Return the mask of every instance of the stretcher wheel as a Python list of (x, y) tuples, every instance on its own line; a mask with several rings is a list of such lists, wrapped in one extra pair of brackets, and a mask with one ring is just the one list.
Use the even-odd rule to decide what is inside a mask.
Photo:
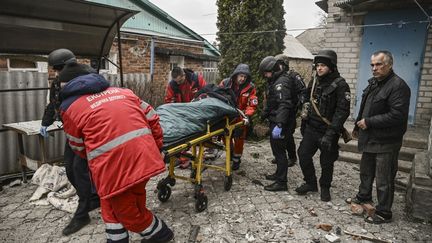
[(224, 187), (225, 191), (229, 191), (231, 189), (233, 180), (232, 181), (232, 177), (231, 175), (229, 176), (225, 176), (224, 179)]
[(171, 194), (171, 188), (169, 186), (165, 185), (164, 186), (160, 186), (159, 190), (158, 191), (158, 198), (161, 202), (165, 202), (170, 198)]
[(204, 194), (198, 194), (197, 197), (195, 205), (195, 208), (197, 212), (201, 212), (205, 210), (207, 208), (208, 200), (207, 196)]

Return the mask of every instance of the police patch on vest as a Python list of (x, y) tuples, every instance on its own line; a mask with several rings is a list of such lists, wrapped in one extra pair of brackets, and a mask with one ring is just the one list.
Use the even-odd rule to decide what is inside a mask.
[(257, 105), (258, 104), (258, 100), (256, 99), (252, 99), (251, 102), (252, 105)]
[(282, 84), (277, 84), (275, 87), (275, 88), (277, 91), (281, 91), (282, 89)]
[(348, 102), (349, 100), (350, 102), (351, 98), (350, 92), (345, 92), (345, 98)]

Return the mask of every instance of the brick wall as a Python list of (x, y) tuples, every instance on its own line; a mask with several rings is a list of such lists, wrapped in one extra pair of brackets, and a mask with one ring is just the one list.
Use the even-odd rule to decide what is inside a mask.
[[(122, 33), (122, 60), (123, 74), (138, 73), (150, 74), (150, 47), (151, 37), (142, 35), (128, 34)], [(141, 98), (152, 104), (155, 107), (163, 103), (163, 98), (165, 94), (166, 87), (170, 79), (170, 60), (169, 56), (155, 53), (153, 82), (151, 81), (150, 85), (146, 85), (146, 96)], [(179, 50), (195, 54), (203, 54), (203, 49), (204, 47), (202, 43), (168, 39), (164, 38), (155, 38), (155, 47)], [(192, 58), (185, 58), (184, 62), (184, 66), (199, 72), (203, 72), (203, 60), (200, 60)], [(7, 71), (7, 64), (5, 58), (0, 58), (0, 70)], [(115, 40), (110, 51), (112, 53), (118, 53), (117, 41)], [(90, 65), (89, 59), (79, 59), (78, 62)], [(53, 72), (50, 70), (50, 76), (53, 76)], [(116, 64), (120, 64), (118, 60)]]
[[(328, 2), (329, 10), (328, 8), (327, 29), (325, 33), (325, 48), (332, 49), (338, 54), (338, 68), (341, 76), (345, 78), (350, 87), (351, 95), (351, 117), (352, 119), (355, 105), (354, 102), (356, 99), (356, 89), (357, 77), (359, 65), (361, 38), (361, 28), (347, 29), (347, 23), (351, 22), (351, 17), (346, 16), (345, 12), (342, 12), (340, 8), (333, 7), (333, 3), (337, 0), (329, 0)], [(363, 18), (362, 16), (354, 17), (355, 24), (361, 23)], [(341, 21), (335, 21), (333, 17), (334, 14), (341, 14)]]
[[(150, 73), (150, 47), (151, 37), (140, 35), (126, 34), (122, 34), (122, 57), (123, 73)], [(147, 86), (149, 90), (147, 93), (150, 97), (141, 97), (149, 102), (156, 107), (163, 103), (163, 98), (165, 94), (166, 87), (170, 79), (170, 60), (169, 56), (159, 54), (155, 53), (153, 82)], [(203, 45), (198, 43), (197, 44), (188, 42), (171, 40), (169, 39), (159, 38), (155, 40), (155, 47), (180, 50), (196, 54), (203, 54)], [(203, 61), (190, 58), (185, 58), (184, 63), (185, 67), (192, 69), (199, 72), (203, 70)], [(117, 53), (117, 42), (114, 42), (111, 52)]]
[[(325, 48), (333, 49), (338, 55), (338, 67), (341, 74), (347, 81), (350, 87), (352, 96), (351, 109), (351, 117), (352, 119), (355, 104), (358, 73), (359, 67), (360, 49), (362, 38), (362, 28), (348, 28), (348, 25), (352, 20), (354, 25), (359, 25), (363, 23), (364, 16), (349, 16), (340, 8), (332, 6), (338, 0), (328, 0), (328, 6), (327, 29), (325, 33)], [(428, 126), (432, 116), (432, 27), (429, 31), (419, 89), (416, 114), (415, 115), (415, 125), (420, 126)], [(341, 20), (335, 20), (334, 15), (341, 15)]]
[(303, 78), (306, 84), (312, 79), (312, 65), (313, 61), (312, 60), (298, 59), (290, 59), (289, 65), (291, 70), (292, 69), (300, 74)]

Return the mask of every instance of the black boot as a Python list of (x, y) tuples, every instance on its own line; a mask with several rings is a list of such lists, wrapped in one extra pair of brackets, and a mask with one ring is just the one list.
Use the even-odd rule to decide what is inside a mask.
[(297, 158), (295, 157), (293, 158), (289, 158), (288, 161), (288, 167), (292, 167), (296, 164), (297, 160)]
[(318, 190), (316, 185), (310, 185), (306, 183), (303, 184), (299, 187), (294, 190), (300, 195), (304, 195), (308, 192), (317, 192)]
[(87, 214), (87, 217), (79, 218), (72, 218), (72, 219), (68, 225), (63, 229), (62, 234), (65, 236), (72, 234), (78, 231), (91, 222), (90, 218)]
[(266, 180), (275, 181), (276, 181), (277, 177), (276, 174), (269, 174), (271, 175), (267, 175), (265, 176)]
[(286, 191), (288, 190), (286, 181), (285, 183), (279, 182), (278, 183), (277, 181), (273, 183), (264, 187), (264, 190), (271, 191)]
[(321, 187), (321, 196), (320, 194), (321, 201), (322, 201), (326, 202), (331, 201), (331, 197), (329, 188), (327, 187)]
[(233, 162), (232, 166), (232, 170), (234, 171), (239, 170), (240, 166), (240, 162)]

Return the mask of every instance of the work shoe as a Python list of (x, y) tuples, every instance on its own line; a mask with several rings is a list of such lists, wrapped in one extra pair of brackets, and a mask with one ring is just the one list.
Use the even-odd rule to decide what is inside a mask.
[(288, 161), (288, 167), (292, 167), (296, 164), (297, 160), (296, 156), (295, 158), (289, 158)]
[(235, 161), (237, 162), (233, 162), (232, 165), (232, 170), (234, 171), (239, 170), (240, 166), (241, 161), (240, 163), (240, 161)]
[(76, 232), (83, 228), (85, 226), (89, 224), (90, 222), (91, 221), (89, 216), (87, 214), (87, 217), (76, 219), (78, 218), (72, 218), (69, 224), (63, 229), (62, 234), (65, 236), (67, 236)]
[(264, 190), (271, 191), (286, 191), (288, 190), (287, 185), (287, 183), (275, 182), (271, 184), (264, 187)]
[[(291, 167), (292, 167), (296, 164), (297, 160), (297, 158), (289, 158), (288, 161), (288, 165), (286, 166)], [(277, 164), (277, 163), (276, 159), (272, 159), (271, 162), (273, 164)]]
[(304, 195), (308, 192), (317, 192), (318, 190), (316, 185), (314, 186), (310, 185), (306, 183), (302, 184), (299, 188), (298, 186), (295, 190), (299, 195)]
[[(145, 238), (141, 240), (141, 243), (163, 243), (171, 241), (174, 237), (174, 233), (173, 232), (166, 224), (163, 220), (158, 219), (158, 222), (162, 224), (162, 225), (159, 231), (158, 231), (153, 235), (150, 238), (146, 239)], [(145, 237), (145, 236), (141, 234), (141, 235)], [(157, 229), (158, 228), (154, 229), (157, 230)]]
[(331, 197), (329, 188), (327, 187), (321, 187), (321, 192), (320, 197), (321, 201), (327, 202), (331, 201)]
[(272, 181), (276, 181), (277, 177), (276, 174), (272, 174), (268, 175), (265, 175), (265, 179), (268, 180)]

